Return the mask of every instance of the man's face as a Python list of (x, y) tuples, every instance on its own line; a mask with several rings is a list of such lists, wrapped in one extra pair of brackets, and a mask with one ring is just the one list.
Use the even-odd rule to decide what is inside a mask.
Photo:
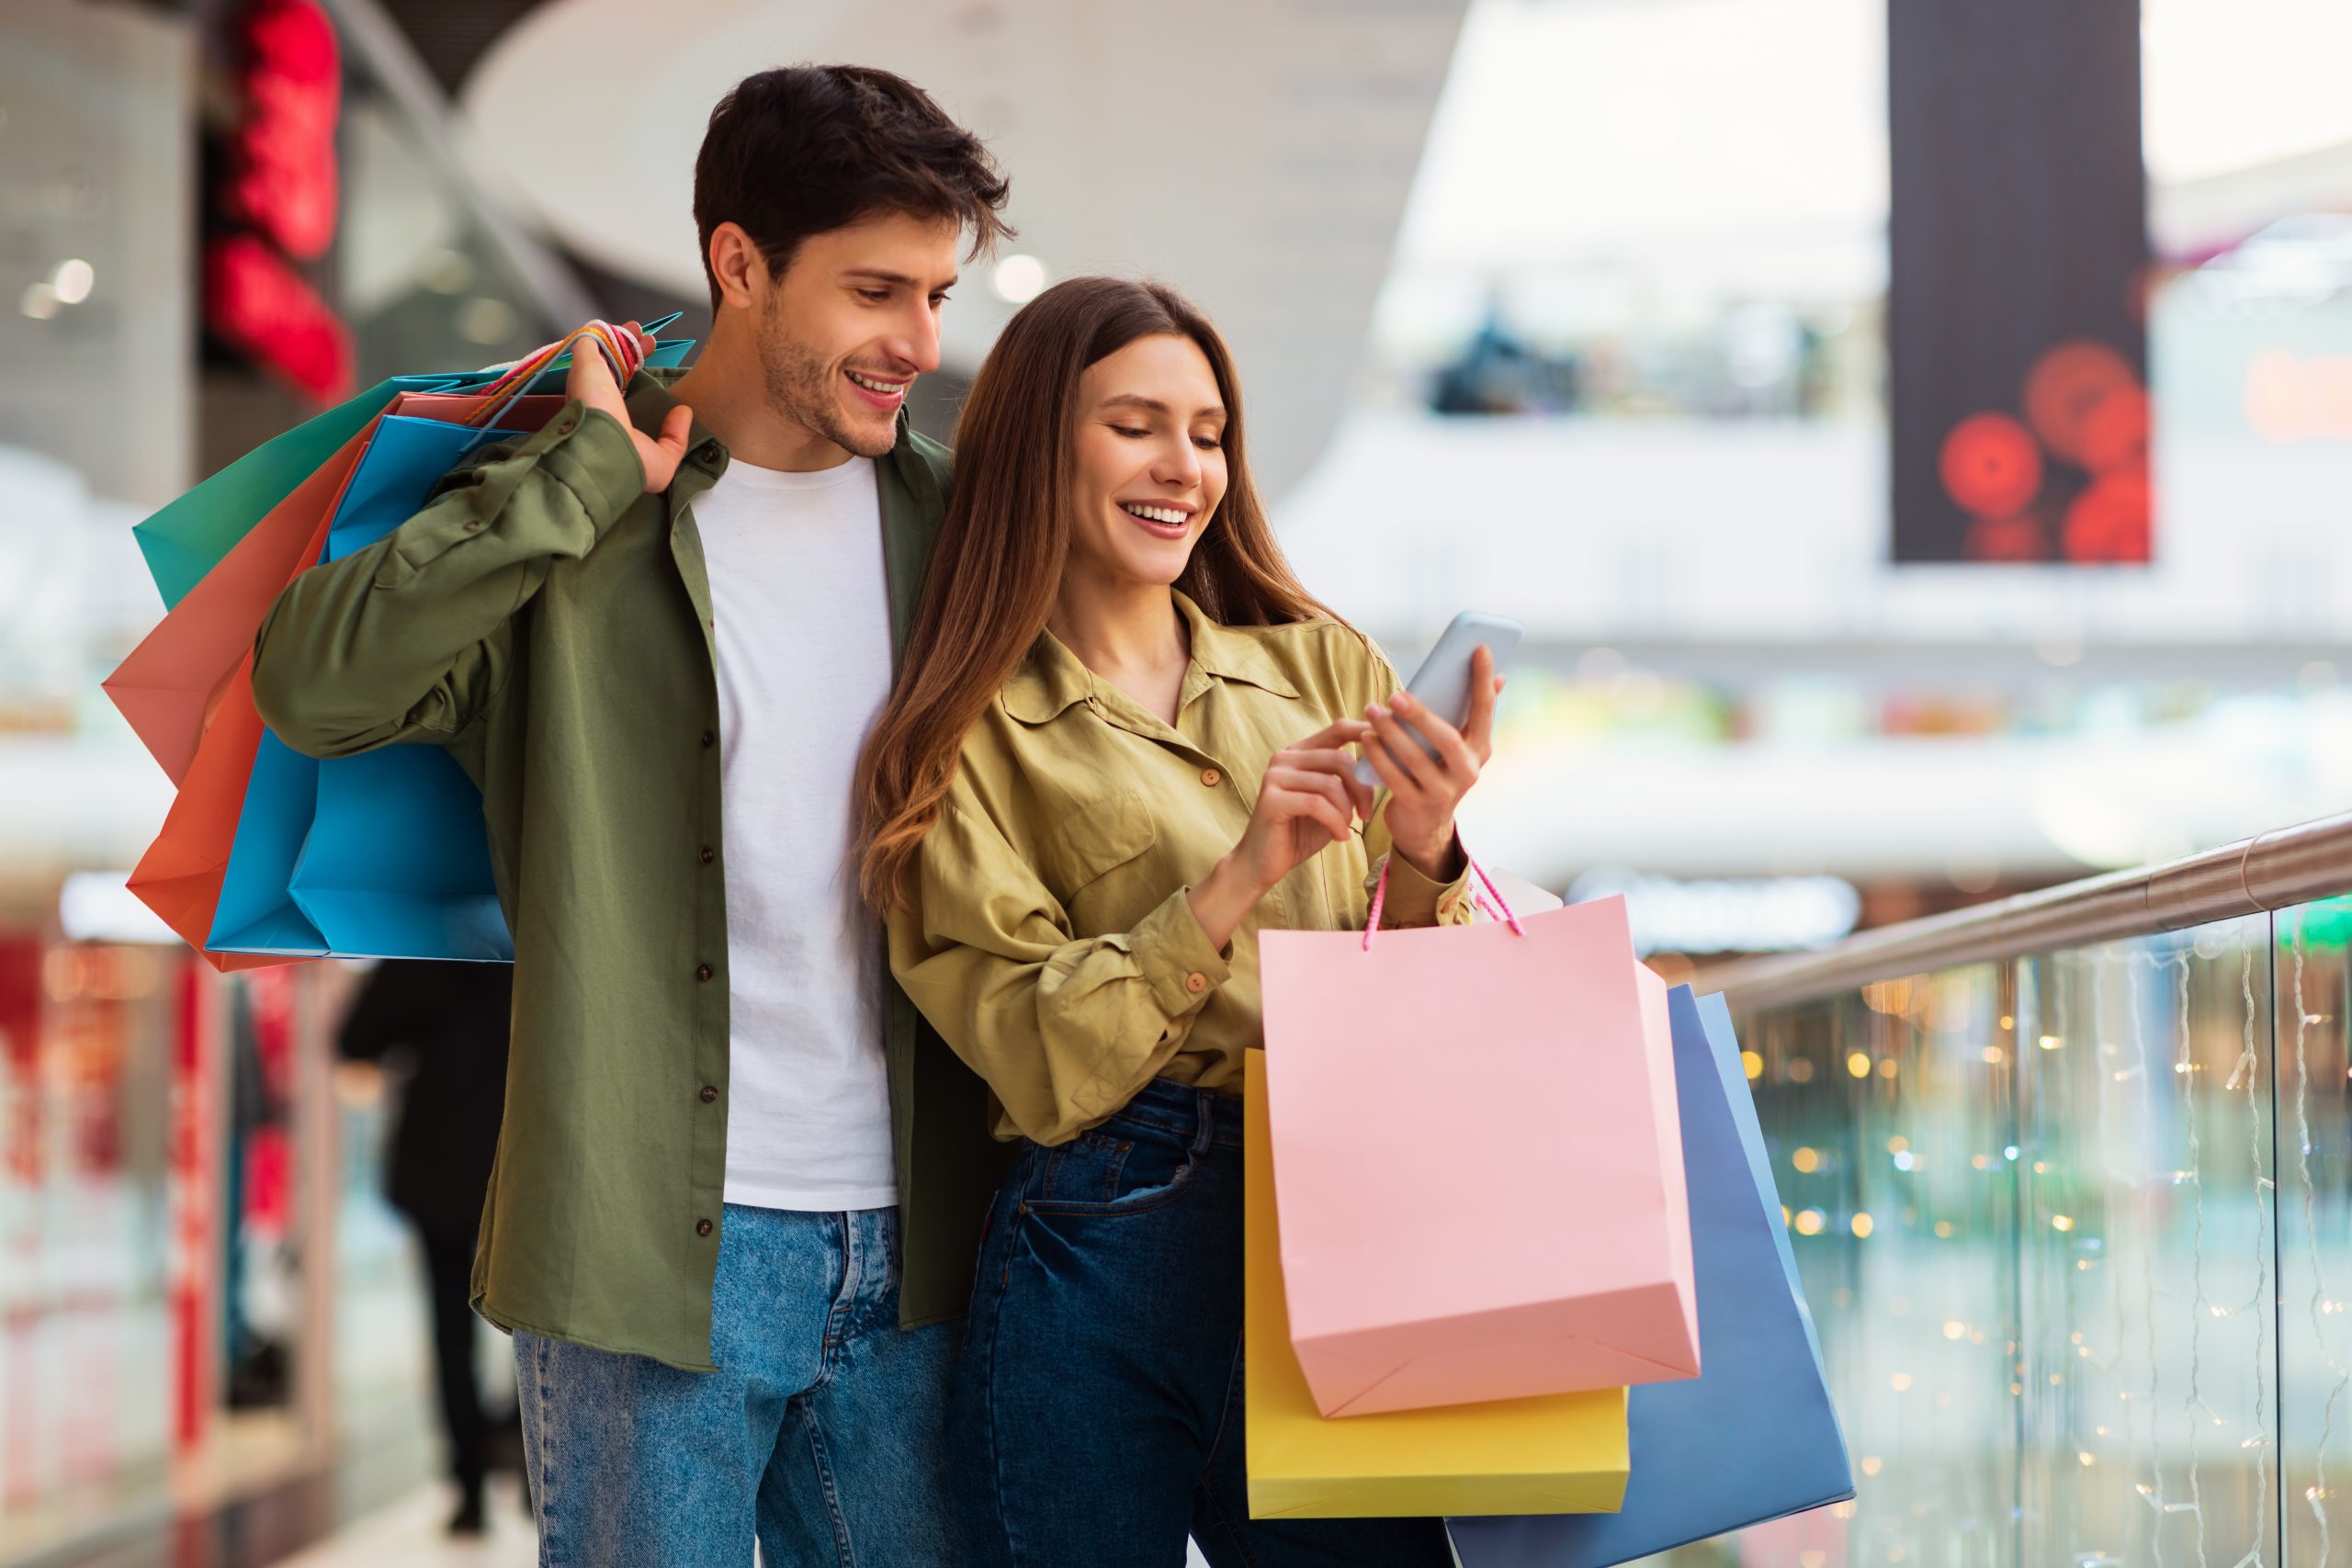
[(775, 413), (860, 457), (880, 457), (894, 446), (896, 419), (915, 377), (939, 366), (940, 309), (956, 280), (961, 229), (956, 222), (885, 213), (804, 241), (780, 276), (754, 279), (752, 301), (767, 395)]

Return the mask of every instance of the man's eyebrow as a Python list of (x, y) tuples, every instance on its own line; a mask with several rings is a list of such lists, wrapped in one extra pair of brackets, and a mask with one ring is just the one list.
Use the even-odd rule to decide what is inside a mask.
[[(1101, 407), (1133, 407), (1165, 415), (1170, 412), (1169, 405), (1159, 400), (1137, 394), (1127, 393), (1113, 395), (1102, 400)], [(1222, 405), (1207, 405), (1196, 412), (1194, 417), (1224, 418), (1227, 413)]]
[[(922, 288), (922, 280), (910, 276), (880, 268), (858, 267), (845, 270), (845, 277), (861, 278), (912, 288)], [(952, 276), (937, 287), (936, 291), (944, 291), (956, 286), (960, 281), (960, 276)]]

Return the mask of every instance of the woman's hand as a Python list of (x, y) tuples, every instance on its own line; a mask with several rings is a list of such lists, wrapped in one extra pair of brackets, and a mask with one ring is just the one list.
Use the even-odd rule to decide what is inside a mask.
[(1351, 837), (1355, 817), (1371, 815), (1374, 792), (1353, 777), (1353, 757), (1342, 748), (1366, 741), (1373, 727), (1363, 721), (1343, 718), (1275, 754), (1269, 763), (1250, 820), (1240, 840), (1189, 895), (1196, 916), (1212, 942), (1223, 949), (1255, 904), (1290, 872), (1325, 848)]
[[(671, 409), (657, 437), (650, 437), (636, 429), (630, 418), (620, 389), (603, 351), (593, 342), (584, 339), (573, 344), (566, 388), (567, 396), (611, 415), (629, 435), (640, 461), (647, 493), (659, 493), (668, 489), (689, 443), (693, 420), (692, 411), (683, 405)], [(650, 354), (656, 340), (633, 321), (625, 324), (625, 330), (636, 334), (641, 346)]]
[[(1483, 645), (1474, 653), (1471, 665), (1471, 708), (1465, 726), (1460, 729), (1400, 692), (1388, 705), (1374, 704), (1367, 710), (1372, 735), (1363, 744), (1364, 755), (1390, 794), (1385, 821), (1394, 846), (1415, 868), (1435, 882), (1448, 882), (1464, 869), (1455, 838), (1454, 812), (1491, 756), (1493, 708), (1505, 682), (1494, 675), (1492, 655)], [(1434, 760), (1400, 721), (1407, 718), (1439, 753)]]

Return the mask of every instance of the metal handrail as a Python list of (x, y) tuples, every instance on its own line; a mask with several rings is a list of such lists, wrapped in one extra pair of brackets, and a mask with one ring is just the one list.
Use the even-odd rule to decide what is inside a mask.
[(2167, 931), (2286, 908), (2352, 891), (2352, 813), (2301, 823), (2159, 865), (2116, 873), (1863, 932), (1823, 951), (1736, 960), (1706, 967), (1695, 982), (1702, 989), (1724, 991), (1740, 1008), (1801, 1002), (1894, 977)]

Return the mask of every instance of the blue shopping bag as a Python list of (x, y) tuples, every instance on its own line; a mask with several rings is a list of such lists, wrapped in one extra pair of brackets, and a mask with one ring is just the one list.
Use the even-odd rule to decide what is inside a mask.
[[(513, 944), (497, 898), (479, 790), (447, 750), (429, 744), (403, 744), (324, 762), (301, 756), (266, 731), (256, 755), (208, 947), (212, 951), (305, 956), (400, 957), (508, 962)], [(437, 480), (474, 447), (522, 434), (395, 415), (382, 420), (356, 465), (330, 524), (323, 559), (334, 559), (373, 544), (416, 513)]]
[(1854, 1491), (1847, 1449), (1824, 1376), (1817, 1339), (1797, 1272), (1729, 1014), (1720, 995), (1696, 999), (1688, 987), (1677, 987), (1669, 998), (1697, 1287), (1702, 1373), (1696, 1379), (1636, 1386), (1629, 1392), (1630, 1479), (1618, 1514), (1449, 1519), (1448, 1528), (1460, 1568), (1609, 1568), (1682, 1544), (1849, 1498)]

